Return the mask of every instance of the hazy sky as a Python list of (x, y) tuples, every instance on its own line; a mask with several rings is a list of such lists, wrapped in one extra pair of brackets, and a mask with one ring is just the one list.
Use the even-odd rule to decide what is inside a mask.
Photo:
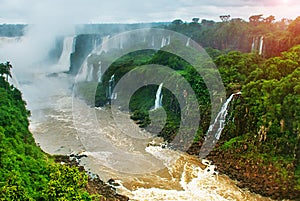
[(91, 23), (105, 23), (118, 22), (125, 23), (163, 21), (171, 21), (179, 18), (185, 21), (190, 21), (194, 17), (198, 17), (201, 19), (211, 19), (219, 22), (219, 15), (229, 14), (234, 18), (239, 17), (248, 20), (249, 16), (256, 14), (264, 14), (264, 16), (274, 15), (277, 21), (284, 17), (291, 19), (295, 19), (300, 13), (300, 5), (299, 0), (236, 0), (232, 1), (220, 0), (105, 0), (16, 0), (0, 0), (0, 23), (39, 23), (44, 22), (66, 24)]

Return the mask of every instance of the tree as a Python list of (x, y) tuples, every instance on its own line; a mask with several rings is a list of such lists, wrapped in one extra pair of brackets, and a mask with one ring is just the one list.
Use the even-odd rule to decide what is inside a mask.
[(172, 24), (176, 25), (180, 25), (184, 23), (183, 22), (181, 19), (177, 19), (173, 21)]
[(262, 19), (263, 14), (258, 14), (260, 15), (254, 15), (249, 17), (249, 21), (252, 22), (256, 22), (254, 23), (260, 22), (263, 18)]
[(230, 15), (223, 15), (219, 16), (222, 21), (222, 22), (226, 22), (229, 21), (230, 17)]
[(11, 66), (10, 62), (6, 62), (4, 65), (4, 63), (0, 63), (0, 75), (2, 76), (6, 75), (6, 80), (8, 80), (8, 76), (11, 77), (12, 77), (11, 74), (10, 69), (12, 68), (12, 64)]
[(275, 20), (275, 16), (271, 15), (263, 20), (267, 23), (271, 23)]
[(298, 17), (293, 21), (292, 21), (288, 27), (288, 31), (294, 36), (298, 36), (300, 33), (300, 16)]
[(199, 22), (199, 18), (194, 18), (192, 19), (193, 23), (198, 23)]

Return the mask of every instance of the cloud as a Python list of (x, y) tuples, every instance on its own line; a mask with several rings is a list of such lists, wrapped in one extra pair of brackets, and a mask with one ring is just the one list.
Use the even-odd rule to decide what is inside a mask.
[(271, 13), (273, 10), (273, 15), (281, 17), (286, 16), (289, 18), (296, 18), (298, 12), (293, 8), (299, 8), (299, 2), (295, 0), (238, 0), (234, 1), (214, 0), (159, 0), (144, 1), (138, 0), (116, 0), (112, 1), (96, 0), (42, 0), (0, 0), (1, 7), (0, 8), (0, 23), (19, 22), (34, 24), (50, 23), (52, 27), (56, 24), (102, 23), (123, 22), (123, 23), (138, 22), (167, 21), (171, 21), (178, 18), (185, 20), (189, 20), (194, 17), (218, 20), (218, 16), (222, 14), (230, 14), (234, 17), (242, 17), (246, 19), (251, 15), (261, 13)]

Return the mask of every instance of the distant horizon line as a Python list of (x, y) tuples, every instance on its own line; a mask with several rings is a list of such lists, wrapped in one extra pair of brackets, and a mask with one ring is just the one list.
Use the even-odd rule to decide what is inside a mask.
[[(152, 24), (167, 23), (171, 23), (176, 20), (181, 20), (185, 23), (189, 23), (194, 21), (192, 19), (191, 17), (190, 21), (184, 20), (180, 18), (177, 18), (170, 21), (157, 21), (147, 22), (143, 21), (139, 22), (95, 22), (77, 23), (72, 24), (75, 25), (125, 25), (144, 24)], [(34, 25), (34, 23), (16, 22), (17, 23), (4, 22), (0, 22), (0, 25)], [(204, 20), (216, 22), (222, 22), (222, 20), (221, 19), (217, 20), (204, 18), (196, 17), (194, 18), (199, 18), (201, 21), (199, 22), (200, 24), (203, 19)], [(295, 19), (293, 19), (286, 17), (281, 18), (277, 20), (275, 18), (274, 22), (279, 22), (284, 19), (290, 20), (294, 20), (298, 17), (300, 17), (300, 13), (299, 16), (295, 17)], [(229, 21), (233, 20), (234, 19), (240, 19), (246, 22), (249, 22), (249, 18), (247, 19), (246, 19), (239, 17), (231, 17)], [(259, 14), (254, 14), (249, 16), (252, 17), (250, 16), (261, 15)], [(263, 15), (264, 17), (264, 14), (260, 14)]]

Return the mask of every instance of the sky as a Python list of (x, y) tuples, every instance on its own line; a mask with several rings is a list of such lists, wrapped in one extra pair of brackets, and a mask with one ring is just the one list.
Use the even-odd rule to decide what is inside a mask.
[(125, 23), (148, 22), (169, 22), (178, 19), (188, 22), (195, 17), (211, 20), (220, 21), (219, 15), (231, 15), (232, 18), (240, 18), (247, 20), (251, 15), (262, 14), (266, 17), (273, 14), (278, 21), (283, 18), (294, 19), (299, 15), (300, 7), (299, 0), (236, 0), (232, 1), (220, 0), (105, 0), (15, 0), (0, 0), (0, 24), (5, 23), (19, 23), (34, 24), (47, 23), (67, 25), (68, 24), (93, 23)]

